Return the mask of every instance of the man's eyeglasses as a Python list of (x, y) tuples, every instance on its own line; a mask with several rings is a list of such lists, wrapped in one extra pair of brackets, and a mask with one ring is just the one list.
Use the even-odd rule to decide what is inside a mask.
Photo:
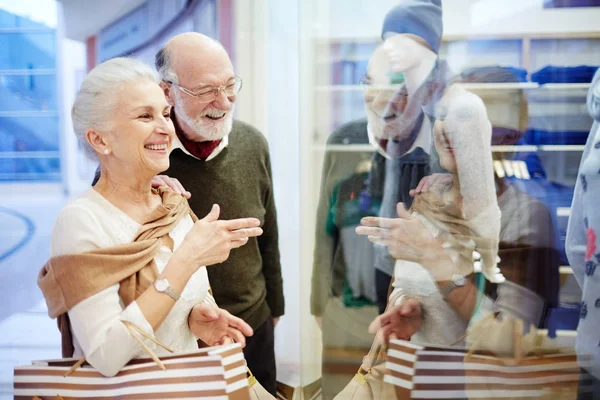
[(190, 96), (195, 97), (198, 101), (203, 102), (208, 102), (213, 100), (217, 98), (218, 94), (222, 91), (226, 97), (231, 97), (237, 94), (241, 90), (243, 82), (242, 78), (236, 76), (234, 81), (231, 83), (217, 87), (210, 87), (202, 89), (198, 92), (194, 92), (175, 83), (167, 81), (168, 83)]

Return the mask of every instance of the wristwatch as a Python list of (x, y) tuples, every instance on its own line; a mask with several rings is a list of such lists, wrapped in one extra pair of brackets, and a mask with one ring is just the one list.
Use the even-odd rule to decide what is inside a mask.
[(440, 292), (443, 298), (445, 298), (455, 289), (460, 287), (464, 287), (467, 281), (466, 277), (463, 275), (453, 275), (451, 280), (448, 285), (447, 284), (444, 288), (440, 289)]
[(154, 283), (154, 287), (158, 292), (167, 294), (170, 297), (175, 301), (176, 301), (180, 298), (180, 294), (171, 286), (170, 285), (167, 279), (163, 278), (159, 279), (157, 279)]

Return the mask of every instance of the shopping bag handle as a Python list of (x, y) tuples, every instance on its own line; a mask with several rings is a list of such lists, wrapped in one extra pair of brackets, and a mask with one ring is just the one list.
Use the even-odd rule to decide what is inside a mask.
[[(130, 334), (142, 347), (146, 352), (155, 362), (162, 370), (166, 370), (166, 368), (155, 352), (148, 347), (139, 336), (141, 335), (143, 338), (147, 339), (171, 353), (174, 353), (174, 350), (162, 343), (152, 336), (147, 333), (136, 325), (129, 321), (123, 320), (120, 322), (122, 322)], [(70, 375), (82, 365), (86, 362), (86, 358), (84, 356), (66, 372), (64, 376), (66, 377)]]
[(131, 322), (123, 320), (122, 322), (126, 328), (132, 336), (144, 349), (147, 353), (163, 371), (167, 369), (162, 362), (152, 349), (149, 348), (138, 335), (138, 334), (154, 343), (160, 347), (171, 353), (174, 353), (174, 350), (159, 341)]
[(257, 383), (257, 379), (256, 378), (248, 367), (246, 367), (247, 369), (247, 377), (249, 388), (251, 388)]
[[(379, 360), (385, 352), (384, 346), (377, 341), (377, 334), (368, 353), (363, 359), (362, 363), (354, 377), (361, 385), (367, 382), (368, 376), (371, 372), (371, 370)], [(407, 296), (401, 291), (395, 295), (390, 297), (385, 311), (389, 311), (392, 307), (396, 306), (396, 302), (398, 302), (400, 306)]]

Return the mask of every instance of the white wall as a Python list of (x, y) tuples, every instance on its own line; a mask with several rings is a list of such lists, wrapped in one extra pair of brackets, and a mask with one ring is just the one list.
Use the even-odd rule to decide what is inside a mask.
[(446, 35), (509, 34), (576, 32), (596, 32), (600, 30), (600, 8), (573, 8), (543, 9), (543, 0), (444, 0), (444, 31)]
[[(443, 12), (444, 34), (451, 35), (505, 34), (576, 32), (600, 32), (600, 8), (543, 9), (543, 0), (442, 0)], [(316, 15), (313, 28), (317, 37), (358, 37), (373, 38), (379, 36), (384, 16), (400, 0), (329, 0), (329, 10)]]
[(64, 30), (64, 17), (62, 4), (58, 2), (57, 7), (58, 12), (57, 37), (57, 80), (59, 100), (61, 152), (61, 167), (63, 174), (63, 182), (66, 192), (73, 196), (89, 188), (97, 165), (86, 158), (81, 149), (73, 131), (71, 119), (71, 109), (79, 86), (86, 72), (86, 49), (83, 43), (66, 38)]

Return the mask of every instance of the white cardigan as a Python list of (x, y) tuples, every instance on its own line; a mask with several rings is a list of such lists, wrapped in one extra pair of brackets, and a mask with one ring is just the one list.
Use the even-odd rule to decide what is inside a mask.
[[(126, 329), (121, 320), (130, 321), (166, 345), (177, 351), (197, 349), (197, 339), (190, 330), (188, 324), (188, 316), (193, 306), (203, 302), (217, 306), (209, 291), (208, 277), (205, 267), (201, 267), (192, 277), (183, 291), (181, 297), (175, 304), (159, 328), (154, 332), (135, 301), (125, 308), (118, 293), (119, 284), (114, 285), (80, 302), (68, 312), (73, 335), (74, 357), (79, 359), (85, 355), (88, 362), (105, 376), (113, 376), (131, 359), (146, 356), (145, 351)], [(59, 215), (51, 237), (51, 256), (80, 253), (96, 249), (111, 247), (122, 244), (132, 242), (141, 225), (129, 217), (92, 188), (68, 204)], [(174, 243), (174, 251), (178, 248), (193, 225), (191, 217), (187, 216), (180, 221), (169, 234)], [(161, 246), (154, 260), (160, 273), (165, 267), (172, 255), (171, 249)], [(158, 354), (166, 352), (147, 339), (145, 343)]]

